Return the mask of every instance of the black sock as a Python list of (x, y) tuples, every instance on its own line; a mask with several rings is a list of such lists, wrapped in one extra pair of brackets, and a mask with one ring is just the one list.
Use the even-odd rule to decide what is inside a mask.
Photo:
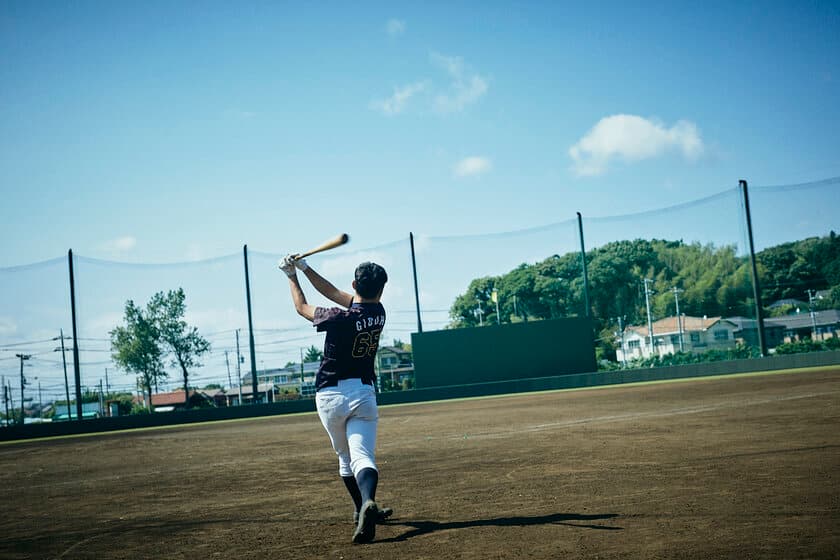
[(360, 510), (362, 505), (362, 496), (358, 485), (354, 476), (342, 476), (342, 479), (354, 503), (355, 509), (357, 513)]
[(375, 497), (378, 480), (378, 471), (373, 468), (365, 468), (357, 473), (356, 478), (361, 495), (363, 501), (371, 500), (375, 501)]

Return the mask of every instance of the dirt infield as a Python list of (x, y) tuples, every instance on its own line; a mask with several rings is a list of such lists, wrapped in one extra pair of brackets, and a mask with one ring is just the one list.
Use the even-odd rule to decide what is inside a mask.
[(350, 545), (352, 511), (325, 434), (314, 413), (0, 446), (0, 558), (391, 558), (405, 560), (424, 558), (839, 558), (840, 544), (840, 369), (786, 374), (734, 377), (590, 390), (558, 392), (382, 408), (378, 458), (382, 475), (378, 501), (397, 510), (392, 520), (378, 528), (375, 544)]

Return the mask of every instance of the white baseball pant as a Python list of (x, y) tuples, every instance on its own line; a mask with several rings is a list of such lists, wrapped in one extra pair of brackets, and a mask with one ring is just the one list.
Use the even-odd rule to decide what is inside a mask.
[(321, 388), (316, 394), (316, 406), (321, 421), (328, 434), (339, 461), (339, 472), (341, 477), (354, 476), (364, 468), (376, 469), (375, 458), (375, 449), (377, 433), (378, 413), (375, 390), (373, 386), (362, 383), (359, 378), (339, 380), (337, 386)]

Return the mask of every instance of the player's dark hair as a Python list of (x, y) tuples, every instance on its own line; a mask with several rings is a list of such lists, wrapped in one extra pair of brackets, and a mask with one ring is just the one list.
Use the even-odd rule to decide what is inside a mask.
[(384, 286), (388, 279), (387, 273), (383, 267), (373, 262), (363, 262), (356, 268), (355, 273), (356, 290), (359, 295), (366, 299), (371, 299), (377, 296)]

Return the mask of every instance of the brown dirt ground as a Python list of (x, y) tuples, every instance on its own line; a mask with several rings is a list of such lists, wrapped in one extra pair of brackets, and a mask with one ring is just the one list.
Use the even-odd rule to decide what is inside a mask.
[(373, 545), (350, 545), (352, 511), (325, 433), (314, 414), (309, 414), (0, 445), (0, 558), (393, 558), (403, 560), (426, 558), (840, 558), (840, 368), (823, 368), (810, 371), (535, 394), (381, 408), (378, 456), (381, 478), (378, 501), (397, 510), (391, 521), (379, 527)]

